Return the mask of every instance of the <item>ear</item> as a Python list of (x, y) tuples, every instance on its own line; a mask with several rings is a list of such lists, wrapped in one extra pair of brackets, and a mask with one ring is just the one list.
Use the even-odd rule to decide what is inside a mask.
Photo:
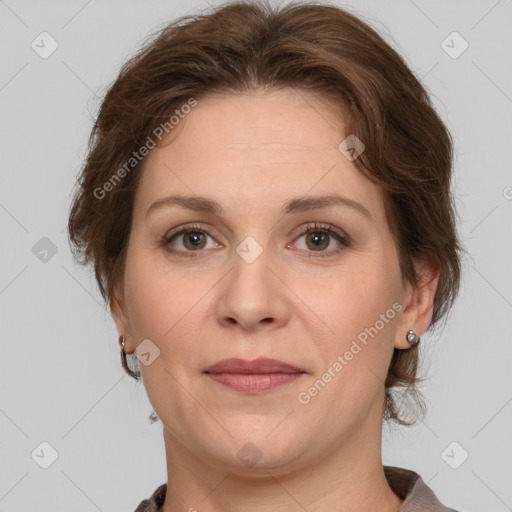
[(425, 259), (416, 263), (416, 268), (419, 278), (419, 284), (415, 286), (408, 282), (406, 287), (405, 302), (403, 303), (404, 309), (400, 317), (397, 327), (396, 337), (394, 346), (398, 349), (407, 349), (411, 347), (406, 338), (409, 330), (413, 330), (417, 336), (423, 335), (430, 324), (433, 314), (434, 298), (437, 288), (439, 280), (439, 270), (437, 265), (431, 260)]
[(135, 349), (134, 339), (133, 339), (129, 317), (127, 311), (123, 284), (119, 284), (115, 289), (110, 301), (110, 309), (118, 332), (118, 336), (125, 335), (125, 352), (128, 354), (132, 353)]

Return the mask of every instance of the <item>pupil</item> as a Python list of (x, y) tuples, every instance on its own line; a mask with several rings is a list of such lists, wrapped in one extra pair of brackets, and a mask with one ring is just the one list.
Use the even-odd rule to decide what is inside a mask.
[[(324, 238), (327, 235), (323, 234), (319, 234), (321, 235), (316, 234), (317, 235), (313, 234), (315, 235), (312, 235), (313, 243), (317, 248), (321, 246)], [(318, 244), (316, 243), (319, 242)]]
[(194, 241), (193, 243), (198, 242), (199, 235), (195, 234), (193, 235), (191, 235), (191, 236)]
[(188, 233), (188, 235), (186, 239), (186, 245), (188, 245), (190, 249), (191, 248), (196, 248), (200, 246), (201, 246), (202, 242), (200, 238), (202, 234), (197, 232), (192, 232), (194, 233)]

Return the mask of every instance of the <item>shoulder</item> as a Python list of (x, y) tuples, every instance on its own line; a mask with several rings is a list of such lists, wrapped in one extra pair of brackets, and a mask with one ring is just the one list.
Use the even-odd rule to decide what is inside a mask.
[(167, 484), (162, 484), (155, 490), (151, 497), (143, 500), (136, 509), (135, 512), (157, 512), (163, 504), (165, 500), (166, 492), (167, 488)]
[(408, 469), (390, 466), (384, 466), (385, 475), (392, 490), (404, 501), (402, 506), (398, 512), (413, 512), (419, 510), (426, 512), (459, 512), (454, 509), (448, 507), (441, 503), (434, 493), (431, 488), (427, 486), (419, 474), (413, 471)]

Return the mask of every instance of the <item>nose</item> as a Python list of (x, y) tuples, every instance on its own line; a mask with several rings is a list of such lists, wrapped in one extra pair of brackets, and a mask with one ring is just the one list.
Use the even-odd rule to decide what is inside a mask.
[(271, 250), (262, 247), (249, 237), (246, 241), (240, 244), (233, 256), (233, 267), (223, 280), (219, 288), (220, 298), (217, 305), (218, 320), (223, 326), (232, 328), (236, 326), (245, 331), (253, 331), (275, 329), (285, 326), (289, 318), (289, 302), (287, 298), (290, 291), (285, 284), (286, 280), (284, 274), (283, 266), (271, 257)]

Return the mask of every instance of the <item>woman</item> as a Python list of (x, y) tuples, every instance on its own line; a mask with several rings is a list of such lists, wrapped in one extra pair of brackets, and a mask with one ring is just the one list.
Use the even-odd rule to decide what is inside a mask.
[(409, 425), (393, 393), (403, 387), (423, 413), (424, 405), (415, 387), (420, 337), (445, 318), (457, 294), (460, 277), (460, 252), (451, 193), (452, 140), (425, 91), (399, 55), (374, 30), (351, 13), (333, 6), (301, 3), (278, 8), (251, 2), (221, 6), (207, 15), (183, 18), (161, 30), (126, 64), (106, 94), (92, 132), (88, 154), (70, 212), (69, 235), (80, 263), (93, 263), (100, 291), (109, 304), (120, 336), (122, 366), (132, 377), (141, 378), (163, 429), (169, 478), (135, 512), (303, 510), (449, 511), (415, 471), (382, 465), (381, 436), (383, 421)]

